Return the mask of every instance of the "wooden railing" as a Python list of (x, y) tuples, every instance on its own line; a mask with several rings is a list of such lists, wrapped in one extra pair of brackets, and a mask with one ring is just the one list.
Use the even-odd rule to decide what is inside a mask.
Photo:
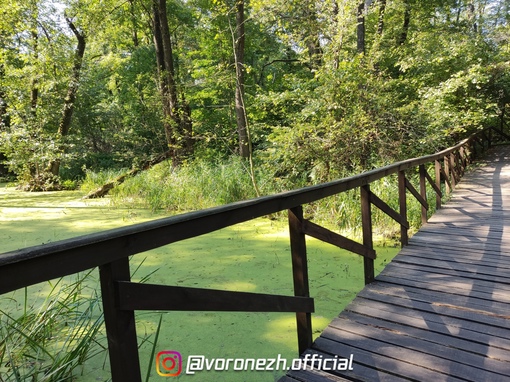
[[(433, 155), (407, 160), (361, 174), (327, 183), (231, 204), (52, 243), (0, 254), (0, 294), (45, 281), (93, 268), (99, 267), (101, 289), (113, 381), (141, 381), (134, 310), (232, 311), (253, 312), (296, 312), (299, 354), (312, 344), (311, 314), (314, 310), (314, 300), (310, 297), (305, 236), (310, 236), (363, 256), (365, 284), (374, 281), (374, 261), (376, 253), (373, 247), (371, 206), (377, 207), (400, 224), (402, 246), (408, 243), (407, 197), (408, 191), (422, 204), (422, 221), (426, 222), (429, 205), (426, 196), (427, 182), (436, 193), (436, 208), (441, 207), (442, 181), (448, 193), (453, 189), (469, 163), (477, 154), (491, 145), (493, 132), (510, 140), (501, 129), (491, 128), (475, 134), (456, 145)], [(294, 296), (287, 296), (135, 283), (130, 281), (129, 256), (284, 210), (288, 210), (289, 229), (294, 286)], [(363, 241), (359, 243), (303, 218), (303, 205), (356, 188), (360, 188)], [(370, 183), (394, 174), (398, 175), (399, 211), (394, 210), (370, 190)], [(405, 171), (419, 168), (419, 191), (411, 183)], [(427, 171), (426, 165), (434, 164), (435, 174), (433, 179)]]

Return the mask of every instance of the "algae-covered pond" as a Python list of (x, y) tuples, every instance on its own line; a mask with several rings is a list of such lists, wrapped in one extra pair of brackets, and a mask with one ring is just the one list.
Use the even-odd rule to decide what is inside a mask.
[[(261, 218), (196, 238), (187, 240), (134, 256), (131, 260), (133, 280), (161, 284), (289, 295), (293, 294), (289, 243), (286, 222)], [(166, 351), (179, 352), (185, 363), (189, 355), (202, 355), (209, 359), (230, 359), (277, 358), (291, 360), (297, 356), (297, 341), (294, 314), (268, 313), (154, 312), (137, 312), (137, 330), (139, 338), (141, 367), (144, 380), (156, 381), (168, 378), (157, 374), (156, 358), (151, 361), (151, 355)], [(24, 193), (3, 185), (0, 189), (0, 253), (98, 231), (137, 223), (166, 215), (162, 213), (109, 206), (108, 200), (83, 201), (81, 192)], [(14, 374), (12, 365), (19, 365), (20, 370), (45, 370), (52, 359), (44, 350), (58, 351), (65, 347), (72, 320), (40, 337), (34, 340), (44, 342), (45, 348), (33, 342), (21, 352), (12, 329), (12, 320), (22, 316), (36, 316), (50, 294), (52, 302), (59, 294), (70, 294), (68, 286), (75, 284), (77, 276), (72, 275), (58, 282), (54, 280), (0, 296), (2, 340), (7, 345), (0, 348), (2, 363), (0, 370), (3, 380)], [(307, 239), (311, 295), (315, 300), (316, 312), (312, 315), (315, 337), (350, 302), (363, 285), (363, 264), (361, 258), (313, 239)], [(106, 381), (110, 379), (104, 327), (100, 324), (83, 366), (76, 367), (73, 372), (75, 382)], [(275, 381), (284, 373), (280, 371), (239, 371), (232, 368), (228, 371), (201, 371), (189, 376), (184, 371), (174, 379), (186, 381)], [(77, 294), (86, 302), (99, 294), (97, 270), (92, 270)], [(397, 248), (377, 248), (376, 273), (396, 254)], [(101, 317), (101, 308), (99, 302), (92, 307), (91, 322)], [(81, 312), (85, 307), (73, 300), (72, 304)], [(160, 319), (161, 323), (157, 343), (153, 344)]]

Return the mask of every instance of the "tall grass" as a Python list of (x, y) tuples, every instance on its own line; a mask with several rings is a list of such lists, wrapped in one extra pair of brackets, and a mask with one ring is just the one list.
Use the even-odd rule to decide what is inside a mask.
[(102, 326), (103, 320), (99, 310), (100, 298), (94, 289), (85, 291), (85, 284), (90, 275), (89, 273), (76, 275), (75, 279), (71, 281), (67, 278), (62, 278), (54, 283), (49, 282), (50, 290), (43, 302), (28, 303), (28, 294), (26, 288), (22, 312), (0, 310), (0, 381), (17, 381), (46, 382), (68, 381), (78, 374), (84, 362), (106, 349), (96, 341), (96, 335)]
[[(140, 208), (149, 208), (153, 210), (186, 211), (201, 209), (251, 198), (256, 196), (246, 165), (240, 158), (232, 158), (227, 161), (212, 164), (201, 160), (187, 162), (177, 168), (172, 166), (170, 162), (161, 163), (150, 170), (126, 181), (111, 192), (112, 200), (115, 204)], [(116, 177), (119, 173), (110, 172), (100, 174), (88, 173), (82, 186), (82, 190), (90, 190)]]
[[(305, 215), (329, 226), (340, 230), (348, 236), (358, 239), (362, 237), (361, 205), (359, 189), (354, 189), (334, 196), (323, 199), (305, 206)], [(387, 215), (372, 205), (372, 220), (375, 242), (381, 245), (389, 244), (394, 245), (400, 236), (400, 225)], [(373, 182), (370, 186), (371, 191), (390, 206), (394, 210), (399, 212), (399, 203), (398, 180), (395, 174)], [(421, 205), (408, 191), (407, 196), (407, 218), (410, 224), (410, 233), (417, 231), (421, 225)], [(435, 212), (435, 192), (431, 187), (427, 187), (427, 198), (429, 209), (427, 213), (429, 217)], [(417, 173), (410, 172), (406, 175), (416, 189), (419, 189), (419, 177)]]
[[(112, 191), (111, 197), (114, 205), (137, 208), (149, 208), (153, 210), (165, 210), (175, 213), (196, 210), (252, 198), (256, 196), (246, 165), (240, 158), (233, 157), (225, 161), (214, 163), (198, 160), (188, 162), (177, 168), (173, 167), (169, 162), (161, 164), (127, 181)], [(304, 206), (305, 216), (345, 232), (350, 236), (361, 237), (360, 190), (351, 190)], [(305, 178), (301, 179), (298, 184), (289, 185), (288, 181), (274, 177), (270, 168), (260, 167), (256, 173), (258, 183), (264, 195), (268, 195), (305, 186), (311, 183)], [(384, 178), (371, 184), (371, 190), (395, 210), (399, 212), (398, 183), (396, 175)], [(395, 238), (400, 232), (399, 226), (387, 216), (373, 206), (373, 223), (377, 236), (383, 240)], [(408, 218), (413, 231), (421, 225), (421, 205), (409, 193), (408, 200)], [(83, 186), (92, 189), (115, 177), (119, 173), (103, 173), (99, 174), (89, 173)], [(429, 186), (427, 198), (431, 206), (435, 205), (435, 193)], [(410, 172), (408, 176), (418, 189), (418, 174)]]

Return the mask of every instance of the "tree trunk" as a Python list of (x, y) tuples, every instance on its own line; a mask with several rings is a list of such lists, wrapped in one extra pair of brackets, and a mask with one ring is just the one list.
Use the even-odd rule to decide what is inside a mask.
[(379, 13), (378, 26), (377, 33), (378, 35), (382, 35), (383, 34), (384, 26), (384, 18), (386, 7), (386, 0), (379, 0)]
[(71, 20), (67, 18), (66, 20), (70, 28), (73, 32), (78, 42), (75, 52), (75, 54), (72, 75), (69, 85), (66, 97), (64, 101), (64, 105), (62, 117), (58, 132), (61, 137), (68, 135), (74, 110), (76, 97), (78, 90), (81, 70), (86, 43), (85, 37), (75, 26)]
[[(39, 93), (38, 82), (37, 78), (33, 78), (31, 85), (31, 113), (34, 118), (37, 113), (37, 108)], [(34, 60), (36, 63), (39, 58), (38, 54), (39, 38), (37, 31), (32, 31), (32, 36), (34, 45), (33, 50), (34, 48)]]
[(318, 18), (316, 8), (316, 2), (312, 0), (302, 0), (303, 6), (303, 16), (304, 33), (302, 37), (307, 49), (310, 61), (310, 66), (312, 69), (316, 69), (322, 66), (322, 62), (323, 50), (320, 43), (320, 27), (318, 24)]
[(132, 38), (133, 44), (135, 48), (139, 46), (139, 41), (137, 29), (137, 20), (134, 0), (129, 0), (132, 29)]
[(400, 36), (398, 41), (398, 45), (402, 45), (406, 42), (409, 29), (411, 13), (411, 7), (409, 3), (409, 0), (404, 0), (404, 18), (402, 32)]
[(472, 25), (473, 30), (476, 34), (478, 31), (478, 27), (476, 19), (476, 14), (474, 2), (473, 4), (472, 2), (468, 4), (468, 19), (469, 21)]
[(7, 111), (8, 107), (7, 103), (5, 100), (5, 94), (1, 89), (0, 91), (0, 132), (3, 128), (11, 126), (10, 125), (10, 119)]
[[(5, 100), (5, 92), (0, 85), (0, 133), (4, 129), (10, 127), (10, 118), (8, 114), (8, 106)], [(7, 159), (4, 153), (0, 152), (0, 175), (6, 175), (8, 172), (7, 167), (1, 163), (3, 160)], [(3, 64), (0, 64), (0, 84), (3, 83), (4, 71)]]
[(173, 51), (166, 10), (166, 0), (153, 0), (153, 30), (157, 61), (159, 84), (163, 105), (164, 121), (163, 121), (167, 143), (172, 157), (173, 162), (176, 166), (180, 161), (182, 156), (191, 152), (192, 148), (192, 127), (191, 112), (182, 93), (182, 105), (179, 104), (177, 85), (175, 75)]
[[(10, 118), (8, 114), (8, 105), (6, 99), (6, 94), (4, 90), (0, 84), (0, 130), (0, 132), (3, 128), (10, 127)], [(5, 75), (5, 72), (3, 64), (0, 64), (0, 83), (1, 85), (3, 83), (3, 79)]]
[(455, 1), (455, 7), (457, 7), (456, 24), (457, 25), (459, 24), (460, 20), (461, 13), (462, 9), (462, 5), (461, 1)]
[[(85, 35), (77, 29), (71, 19), (66, 18), (66, 21), (76, 38), (78, 42), (75, 52), (71, 79), (68, 88), (67, 94), (64, 100), (64, 103), (62, 115), (58, 130), (58, 140), (68, 135), (71, 124), (77, 94), (79, 86), (80, 75), (86, 44)], [(54, 175), (58, 176), (60, 167), (60, 159), (55, 159), (50, 164), (48, 170)]]
[(364, 17), (365, 9), (365, 0), (358, 0), (357, 19), (357, 50), (358, 54), (365, 54), (365, 15)]
[(178, 102), (173, 61), (173, 54), (166, 10), (166, 0), (154, 0), (154, 39), (157, 56), (158, 71), (160, 84), (160, 89), (163, 105), (163, 110), (165, 118), (164, 122), (165, 134), (170, 151), (175, 152), (171, 157), (176, 157), (177, 136), (176, 132), (177, 128), (180, 124), (179, 116), (177, 110), (178, 106)]
[(333, 62), (334, 69), (337, 70), (339, 66), (340, 59), (341, 41), (340, 43), (338, 42), (339, 30), (338, 26), (339, 22), (339, 10), (338, 1), (336, 0), (334, 1), (333, 2), (333, 8), (332, 10), (333, 22), (335, 26), (334, 31), (334, 38), (335, 44), (333, 45), (334, 49)]
[(239, 152), (241, 157), (245, 158), (249, 158), (250, 154), (250, 145), (247, 127), (247, 122), (246, 111), (244, 101), (244, 92), (245, 70), (244, 65), (245, 39), (244, 0), (237, 0), (236, 5), (236, 28), (234, 48), (235, 61), (236, 79), (235, 104), (235, 109), (237, 128), (239, 140)]

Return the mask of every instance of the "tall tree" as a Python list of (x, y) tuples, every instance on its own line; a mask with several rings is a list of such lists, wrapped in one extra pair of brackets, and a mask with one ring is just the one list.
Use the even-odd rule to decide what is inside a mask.
[[(86, 39), (84, 33), (77, 28), (71, 18), (66, 17), (66, 21), (77, 40), (73, 63), (72, 72), (63, 106), (62, 115), (58, 129), (58, 139), (60, 140), (68, 135), (70, 129), (75, 106), (76, 97), (78, 92), (83, 59), (85, 53), (86, 43)], [(50, 162), (49, 171), (58, 177), (60, 166), (60, 159), (56, 159)]]
[(377, 33), (378, 35), (382, 35), (384, 30), (384, 18), (386, 9), (387, 1), (385, 0), (379, 0), (379, 11), (378, 22)]
[(182, 159), (182, 157), (190, 153), (193, 147), (192, 138), (192, 127), (191, 112), (187, 104), (183, 93), (181, 93), (181, 102), (179, 99), (176, 76), (174, 65), (174, 57), (170, 32), (167, 14), (167, 4), (166, 0), (153, 0), (153, 27), (154, 43), (156, 51), (159, 85), (163, 105), (164, 121), (163, 120), (168, 147), (174, 164), (177, 165)]
[(244, 0), (236, 0), (235, 10), (236, 8), (236, 24), (235, 33), (233, 33), (234, 42), (233, 46), (234, 50), (236, 79), (235, 102), (235, 109), (237, 128), (239, 139), (239, 148), (240, 156), (244, 158), (249, 158), (251, 151), (251, 144), (248, 131), (247, 122), (244, 93), (245, 83), (245, 68), (244, 64), (245, 48), (245, 25)]
[(411, 16), (411, 9), (410, 0), (404, 0), (404, 13), (402, 29), (401, 33), (398, 39), (398, 45), (402, 45), (406, 42), (408, 34), (410, 24)]
[(365, 0), (358, 0), (357, 15), (357, 50), (358, 54), (364, 54), (366, 49), (365, 44)]

